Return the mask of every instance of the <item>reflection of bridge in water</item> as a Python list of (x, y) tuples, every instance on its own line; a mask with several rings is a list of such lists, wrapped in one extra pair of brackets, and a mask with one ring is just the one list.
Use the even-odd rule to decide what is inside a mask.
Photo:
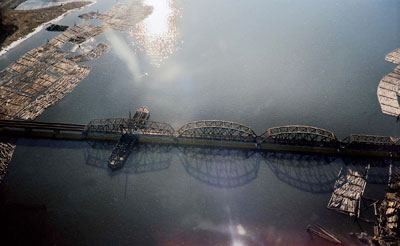
[(306, 154), (301, 154), (278, 152), (272, 152), (263, 154), (265, 161), (277, 178), (290, 185), (301, 190), (314, 193), (322, 193), (331, 192), (333, 189), (333, 185), (337, 178), (338, 173), (342, 165), (336, 160), (338, 159), (331, 156), (314, 155)]
[[(368, 183), (379, 184), (387, 184), (389, 180), (389, 170), (392, 169), (392, 176), (400, 174), (400, 163), (389, 159), (339, 158), (331, 156), (281, 152), (272, 152), (237, 149), (198, 147), (188, 146), (182, 147), (154, 144), (141, 144), (134, 148), (124, 167), (117, 172), (109, 172), (112, 176), (120, 174), (135, 174), (157, 172), (166, 170), (173, 164), (181, 164), (189, 175), (202, 183), (219, 188), (234, 188), (250, 184), (263, 174), (259, 172), (260, 168), (268, 167), (279, 180), (295, 188), (306, 192), (319, 193), (328, 193), (332, 191), (340, 169), (345, 166), (355, 170), (363, 170), (366, 166), (371, 165), (368, 177)], [(85, 150), (85, 155), (86, 164), (108, 170), (107, 161), (113, 147), (114, 142), (107, 142), (93, 141)]]
[(188, 147), (180, 148), (182, 154), (180, 159), (188, 174), (202, 182), (216, 187), (231, 188), (241, 186), (247, 184), (256, 179), (259, 167), (260, 158), (255, 151), (220, 148)]
[[(124, 166), (120, 171), (124, 173), (128, 173), (135, 174), (159, 171), (164, 170), (169, 168), (171, 164), (172, 155), (169, 154), (173, 147), (169, 145), (159, 145), (155, 144), (153, 145), (143, 144), (141, 145), (137, 145), (133, 148), (132, 153), (127, 160)], [(84, 155), (86, 164), (92, 166), (100, 168), (108, 168), (107, 161), (112, 150), (115, 144), (114, 142), (102, 141), (89, 141), (89, 147), (85, 149)]]

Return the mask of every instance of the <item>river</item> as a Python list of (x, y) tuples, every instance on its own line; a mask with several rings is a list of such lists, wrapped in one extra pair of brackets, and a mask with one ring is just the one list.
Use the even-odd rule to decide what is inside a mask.
[[(186, 122), (205, 119), (220, 119), (238, 122), (251, 126), (259, 135), (269, 127), (291, 124), (311, 125), (331, 130), (340, 138), (356, 133), (400, 136), (400, 131), (395, 118), (381, 114), (376, 91), (380, 79), (396, 66), (383, 60), (386, 54), (400, 46), (400, 5), (398, 1), (322, 1), (312, 0), (299, 1), (279, 0), (219, 1), (145, 0), (154, 7), (153, 13), (130, 33), (108, 32), (95, 38), (112, 45), (110, 52), (98, 59), (84, 63), (92, 67), (90, 75), (69, 95), (38, 117), (39, 121), (86, 123), (95, 118), (125, 117), (139, 106), (146, 105), (151, 109), (151, 120), (169, 122), (176, 130)], [(46, 222), (52, 230), (47, 239), (63, 244), (86, 245), (100, 244), (149, 245), (312, 245), (305, 229), (308, 224), (321, 223), (349, 243), (348, 231), (360, 231), (359, 226), (347, 217), (326, 209), (337, 173), (344, 164), (343, 160), (317, 157), (235, 152), (224, 150), (204, 150), (157, 147), (137, 149), (122, 170), (112, 173), (105, 164), (113, 146), (95, 146), (91, 143), (20, 140), (3, 187), (11, 200), (25, 204), (44, 204), (46, 208)], [(1, 70), (26, 52), (58, 34), (42, 30), (0, 58)], [(90, 11), (105, 11), (113, 5), (113, 1), (100, 0), (88, 8), (74, 12), (58, 23), (70, 25), (81, 22), (77, 15)], [(376, 197), (382, 197), (384, 185), (367, 184), (367, 192)], [(363, 224), (370, 233), (372, 227)]]

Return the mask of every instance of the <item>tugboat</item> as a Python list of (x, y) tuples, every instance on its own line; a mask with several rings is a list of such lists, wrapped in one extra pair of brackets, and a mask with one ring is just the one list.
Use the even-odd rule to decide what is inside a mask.
[(150, 111), (147, 106), (143, 106), (139, 108), (138, 108), (135, 113), (133, 117), (131, 118), (138, 121), (143, 121), (141, 120), (147, 121), (149, 119), (150, 115)]

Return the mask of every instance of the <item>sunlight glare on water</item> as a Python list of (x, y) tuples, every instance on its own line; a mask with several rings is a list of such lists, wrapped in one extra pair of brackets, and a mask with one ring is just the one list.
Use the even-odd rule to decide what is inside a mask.
[(131, 34), (135, 37), (138, 43), (148, 56), (151, 64), (158, 67), (176, 50), (177, 34), (176, 21), (179, 11), (174, 5), (173, 0), (145, 0), (143, 5), (153, 6), (153, 13), (143, 21), (137, 25), (137, 30)]

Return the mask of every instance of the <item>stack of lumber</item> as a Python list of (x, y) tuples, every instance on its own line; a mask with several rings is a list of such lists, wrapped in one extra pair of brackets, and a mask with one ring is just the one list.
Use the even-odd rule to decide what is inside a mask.
[(336, 211), (347, 214), (351, 216), (360, 216), (360, 206), (361, 198), (364, 192), (366, 185), (366, 179), (365, 175), (360, 174), (358, 171), (352, 170), (346, 167), (341, 169), (339, 176), (334, 186), (334, 190), (331, 197), (327, 207)]
[[(377, 92), (378, 100), (380, 104), (382, 112), (389, 115), (398, 117), (400, 114), (400, 106), (398, 98), (400, 94), (400, 65), (393, 70), (393, 71), (382, 78), (378, 86)], [(390, 53), (386, 56), (385, 60), (396, 64), (400, 64), (400, 52), (400, 48)]]

